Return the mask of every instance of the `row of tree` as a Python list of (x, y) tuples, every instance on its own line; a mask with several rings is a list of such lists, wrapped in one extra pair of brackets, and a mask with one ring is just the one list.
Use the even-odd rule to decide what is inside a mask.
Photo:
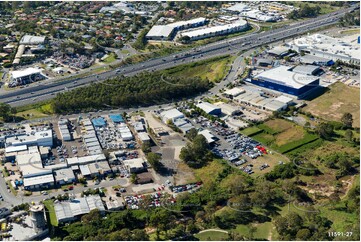
[(162, 72), (158, 72), (152, 73), (144, 72), (132, 77), (128, 77), (120, 76), (103, 82), (80, 88), (64, 93), (58, 94), (52, 101), (53, 110), (57, 113), (67, 113), (79, 111), (87, 111), (95, 109), (102, 109), (110, 107), (132, 107), (145, 106), (165, 103), (170, 101), (174, 101), (195, 95), (208, 90), (213, 85), (207, 80), (203, 80), (199, 78), (188, 78), (168, 76), (165, 82)]

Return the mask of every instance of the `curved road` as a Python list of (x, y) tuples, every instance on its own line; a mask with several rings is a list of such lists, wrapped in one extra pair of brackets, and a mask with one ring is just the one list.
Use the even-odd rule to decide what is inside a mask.
[(166, 69), (180, 64), (192, 62), (196, 60), (206, 59), (217, 56), (228, 54), (233, 54), (266, 44), (274, 42), (310, 31), (322, 27), (336, 23), (337, 20), (356, 6), (349, 8), (340, 10), (330, 14), (320, 16), (316, 18), (284, 26), (274, 30), (260, 33), (255, 33), (245, 36), (238, 37), (231, 39), (209, 44), (199, 48), (178, 53), (167, 57), (152, 59), (145, 62), (124, 66), (115, 70), (108, 71), (97, 75), (92, 75), (87, 77), (56, 82), (48, 84), (31, 87), (2, 94), (0, 98), (0, 102), (10, 103), (13, 106), (19, 106), (36, 102), (52, 98), (52, 96), (60, 92), (89, 84), (93, 82), (99, 82), (120, 74), (127, 76), (134, 75), (143, 71), (150, 71)]

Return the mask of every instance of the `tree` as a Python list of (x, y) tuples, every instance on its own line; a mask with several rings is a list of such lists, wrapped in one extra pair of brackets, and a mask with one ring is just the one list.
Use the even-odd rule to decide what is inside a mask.
[(16, 109), (11, 107), (9, 104), (4, 103), (0, 103), (0, 117), (1, 117), (6, 121), (10, 120), (10, 119), (13, 115), (14, 114), (16, 113)]
[(148, 161), (155, 171), (159, 172), (163, 165), (160, 161), (161, 160), (161, 156), (158, 154), (150, 152), (151, 153), (148, 153), (146, 157), (147, 157), (147, 161)]
[(196, 129), (194, 128), (191, 129), (187, 132), (185, 136), (191, 141), (196, 137), (198, 133)]
[(305, 130), (306, 129), (309, 129), (311, 125), (310, 122), (307, 121), (304, 125)]
[(299, 240), (308, 240), (306, 239), (310, 238), (311, 234), (310, 230), (305, 228), (306, 229), (302, 229), (297, 232), (296, 237)]
[(131, 183), (135, 184), (137, 182), (138, 178), (137, 174), (133, 173), (131, 175), (131, 180), (130, 178), (131, 182)]
[(149, 142), (144, 142), (141, 146), (142, 151), (146, 154), (150, 152), (151, 152), (151, 147)]
[(190, 166), (194, 168), (198, 168), (203, 166), (204, 165), (210, 160), (212, 159), (212, 155), (210, 151), (209, 150), (209, 146), (206, 139), (203, 135), (197, 135), (193, 140), (192, 142), (187, 144), (186, 146), (182, 148), (180, 154), (180, 158), (184, 161)]
[(175, 225), (176, 218), (175, 217), (172, 213), (171, 211), (164, 209), (155, 209), (157, 210), (153, 210), (153, 212), (150, 217), (150, 225), (156, 227), (157, 229), (157, 235), (158, 235), (160, 231), (164, 231), (166, 234), (167, 235), (169, 229), (173, 228)]
[(345, 128), (352, 128), (353, 121), (353, 117), (351, 113), (344, 113), (341, 119), (341, 121), (344, 125)]
[(353, 134), (352, 130), (349, 130), (349, 129), (345, 131), (345, 136), (346, 140), (350, 142), (353, 141)]
[(320, 135), (320, 137), (327, 140), (330, 139), (333, 134), (334, 130), (333, 131), (333, 126), (331, 124), (327, 123), (323, 123), (319, 124), (316, 128), (316, 132)]

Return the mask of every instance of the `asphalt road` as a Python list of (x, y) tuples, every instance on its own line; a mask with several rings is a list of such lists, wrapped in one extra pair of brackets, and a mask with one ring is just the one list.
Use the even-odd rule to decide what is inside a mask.
[(0, 98), (0, 102), (8, 103), (13, 106), (19, 106), (34, 103), (42, 100), (46, 100), (52, 98), (57, 93), (69, 90), (95, 82), (99, 82), (121, 74), (127, 76), (134, 75), (143, 71), (152, 71), (165, 69), (182, 64), (227, 54), (233, 54), (253, 48), (257, 46), (263, 45), (308, 32), (308, 31), (333, 24), (342, 16), (353, 8), (343, 9), (330, 14), (320, 16), (309, 20), (287, 25), (277, 29), (260, 33), (255, 33), (245, 36), (238, 37), (206, 45), (199, 48), (182, 52), (161, 58), (152, 59), (144, 62), (126, 66), (99, 74), (77, 79), (73, 79), (35, 86), (18, 90), (3, 93)]

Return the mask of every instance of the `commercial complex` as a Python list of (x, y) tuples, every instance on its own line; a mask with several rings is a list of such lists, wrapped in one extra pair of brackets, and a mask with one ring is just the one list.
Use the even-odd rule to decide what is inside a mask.
[(24, 35), (21, 39), (19, 43), (25, 45), (33, 45), (44, 44), (45, 42), (45, 37), (41, 36)]
[(297, 73), (292, 71), (292, 67), (284, 66), (280, 66), (267, 70), (255, 76), (250, 78), (251, 83), (255, 84), (259, 86), (267, 88), (281, 92), (296, 96), (301, 96), (303, 95), (315, 87), (319, 86), (319, 78), (314, 76), (310, 76), (302, 74)]
[(13, 71), (10, 74), (10, 76), (9, 87), (13, 87), (18, 85), (21, 84), (23, 85), (29, 83), (37, 81), (45, 78), (40, 69), (30, 67), (28, 68), (23, 70)]
[(349, 63), (360, 64), (360, 49), (359, 45), (356, 40), (346, 42), (346, 41), (321, 34), (314, 34), (308, 36), (302, 37), (291, 41), (287, 44), (290, 48), (300, 52), (302, 51), (311, 55), (324, 58), (329, 59), (326, 63), (330, 62), (330, 59), (334, 61), (339, 60), (344, 61)]
[(205, 24), (206, 24), (207, 20), (204, 18), (195, 18), (197, 19), (193, 19), (186, 21), (182, 21), (176, 22), (166, 25), (154, 25), (149, 31), (145, 37), (149, 40), (169, 40), (173, 38), (177, 32), (177, 31), (201, 26)]
[(238, 20), (237, 22), (230, 24), (215, 26), (203, 28), (187, 32), (184, 32), (180, 34), (181, 38), (186, 36), (190, 38), (190, 40), (197, 40), (211, 37), (229, 34), (246, 30), (248, 27), (248, 22), (244, 20)]

